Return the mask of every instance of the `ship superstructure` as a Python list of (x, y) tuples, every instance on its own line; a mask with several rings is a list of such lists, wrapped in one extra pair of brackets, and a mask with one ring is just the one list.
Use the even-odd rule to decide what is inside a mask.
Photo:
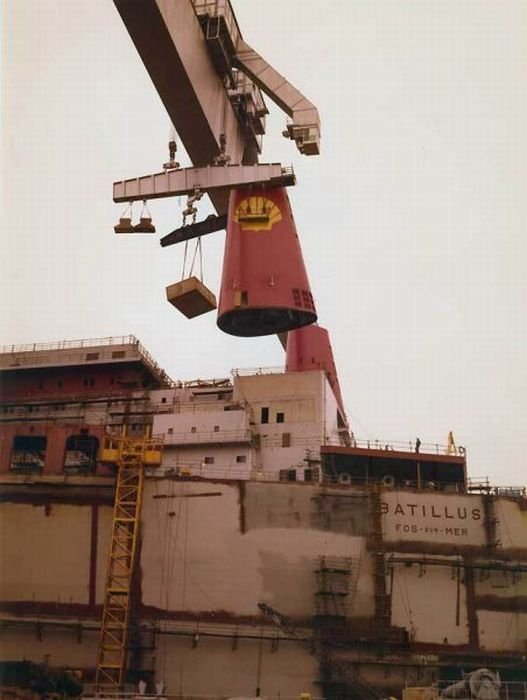
[[(341, 426), (337, 400), (325, 369), (233, 371), (228, 378), (183, 382), (171, 381), (134, 337), (4, 348), (0, 360), (4, 391), (1, 418), (2, 560), (2, 652), (5, 662), (25, 659), (80, 671), (87, 688), (94, 680), (116, 481), (115, 466), (105, 460), (105, 447), (125, 431), (134, 438), (153, 434), (164, 444), (162, 464), (146, 467), (136, 566), (133, 571), (126, 686), (164, 681), (166, 694), (236, 696), (260, 691), (266, 695), (296, 695), (300, 690), (327, 697), (397, 693), (406, 685), (427, 685), (485, 665), (499, 671), (511, 693), (520, 693), (525, 672), (527, 499), (524, 489), (496, 488), (467, 480), (465, 451), (452, 445), (362, 443)], [(262, 604), (281, 618), (262, 614)]]

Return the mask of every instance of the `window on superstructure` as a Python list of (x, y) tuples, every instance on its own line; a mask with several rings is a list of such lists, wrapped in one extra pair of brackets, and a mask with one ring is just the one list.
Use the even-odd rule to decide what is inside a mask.
[(172, 435), (174, 431), (173, 432), (173, 428), (168, 428), (168, 431), (167, 431), (169, 435)]
[(214, 462), (214, 457), (210, 456), (205, 456), (203, 462), (205, 464), (213, 464)]
[(98, 360), (99, 358), (99, 353), (97, 352), (90, 352), (86, 354), (86, 359), (87, 361), (91, 361)]
[(114, 359), (124, 358), (125, 356), (125, 351), (112, 351), (111, 357)]
[(261, 417), (260, 422), (263, 424), (267, 424), (269, 421), (269, 407), (262, 407), (261, 410)]
[(244, 463), (248, 460), (246, 460), (246, 455), (237, 455), (236, 458), (236, 462), (239, 463)]
[(285, 415), (283, 412), (278, 412), (276, 415), (276, 422), (279, 423), (284, 423)]
[(214, 432), (218, 432), (220, 431), (220, 427), (219, 425), (215, 425), (214, 428)]
[(89, 474), (95, 473), (97, 457), (99, 446), (99, 440), (94, 436), (89, 434), (89, 430), (83, 427), (78, 434), (69, 436), (66, 442), (66, 447), (64, 465), (64, 472), (74, 473)]
[(191, 433), (196, 433), (197, 431), (197, 430), (196, 426), (192, 426), (191, 429)]
[(44, 436), (26, 435), (28, 436), (15, 436), (13, 442), (13, 446), (10, 467), (11, 470), (25, 472), (42, 472), (44, 467), (47, 443), (47, 438)]
[(279, 477), (280, 481), (297, 481), (296, 477), (297, 477), (295, 469), (281, 469), (279, 472)]
[(282, 436), (282, 448), (286, 448), (291, 446), (291, 433), (283, 433)]

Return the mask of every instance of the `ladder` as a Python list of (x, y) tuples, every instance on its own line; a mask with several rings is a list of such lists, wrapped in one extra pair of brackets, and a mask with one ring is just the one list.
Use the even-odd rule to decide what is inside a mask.
[(374, 567), (374, 593), (375, 607), (374, 630), (381, 636), (385, 635), (391, 624), (391, 597), (387, 590), (386, 581), (386, 561), (382, 522), (381, 495), (381, 488), (378, 482), (370, 485), (368, 491), (371, 517), (372, 529), (370, 537)]
[(105, 585), (103, 608), (95, 683), (96, 694), (118, 692), (122, 689), (126, 667), (132, 581), (140, 523), (145, 466), (158, 466), (161, 462), (162, 445), (160, 441), (146, 436), (131, 439), (124, 434), (119, 438), (107, 437), (101, 453), (101, 461), (115, 464), (117, 468), (113, 517)]

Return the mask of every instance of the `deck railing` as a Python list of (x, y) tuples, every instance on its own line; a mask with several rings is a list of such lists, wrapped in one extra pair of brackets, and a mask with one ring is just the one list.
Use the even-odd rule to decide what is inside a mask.
[(118, 336), (84, 339), (64, 340), (45, 343), (45, 342), (40, 343), (18, 344), (0, 346), (0, 354), (13, 353), (50, 351), (68, 349), (79, 349), (100, 346), (125, 345), (140, 345), (138, 339), (133, 335), (126, 335), (124, 336)]
[(467, 485), (467, 490), (472, 493), (479, 493), (507, 497), (519, 498), (517, 497), (527, 498), (527, 487), (518, 485), (514, 486), (509, 485), (505, 486), (501, 485), (493, 485), (488, 477), (474, 477), (468, 478)]
[[(165, 386), (176, 386), (173, 382), (134, 335), (68, 340), (64, 340), (47, 343), (16, 344), (0, 346), (0, 355), (15, 355), (15, 362), (8, 366), (38, 365), (48, 363), (48, 359), (29, 354), (67, 350), (76, 351), (62, 356), (63, 360), (79, 360), (78, 351), (97, 347), (132, 346), (142, 359), (154, 373), (158, 375)], [(111, 354), (97, 357), (97, 360), (112, 359)], [(0, 366), (6, 366), (5, 361), (0, 360)]]

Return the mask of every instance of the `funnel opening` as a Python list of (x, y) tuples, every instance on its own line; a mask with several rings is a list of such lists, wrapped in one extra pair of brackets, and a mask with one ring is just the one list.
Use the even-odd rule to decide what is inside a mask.
[(237, 308), (224, 313), (216, 319), (218, 327), (225, 333), (240, 337), (254, 337), (281, 333), (314, 323), (318, 319), (315, 312), (286, 308)]

